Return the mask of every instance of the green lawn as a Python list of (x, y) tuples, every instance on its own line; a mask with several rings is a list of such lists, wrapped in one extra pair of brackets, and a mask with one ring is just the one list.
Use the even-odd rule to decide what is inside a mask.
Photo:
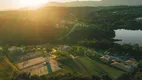
[[(97, 71), (97, 74), (101, 75), (101, 74), (105, 73), (109, 75), (111, 77), (115, 79), (119, 77), (124, 74), (124, 72), (112, 67), (110, 67), (110, 66), (99, 61), (94, 59), (95, 60), (91, 60), (89, 59), (88, 61), (88, 59), (84, 57), (80, 57), (79, 60), (82, 61), (83, 64), (86, 64), (86, 68), (87, 66), (88, 68), (92, 74), (95, 72), (93, 71)], [(91, 72), (91, 71), (92, 71), (93, 72)]]
[(119, 70), (115, 68), (111, 67), (108, 65), (101, 62), (97, 60), (89, 58), (91, 59), (88, 59), (88, 57), (82, 56), (83, 57), (79, 57), (73, 60), (74, 59), (65, 59), (61, 61), (60, 61), (63, 65), (65, 67), (72, 71), (78, 72), (78, 73), (86, 75), (90, 75), (90, 76), (95, 74), (96, 75), (101, 76), (103, 74), (107, 74), (114, 79), (116, 79), (125, 73), (125, 72)]
[(60, 62), (64, 65), (63, 66), (62, 65), (63, 69), (67, 69), (74, 72), (85, 73), (86, 72), (83, 67), (79, 64), (78, 63), (78, 62), (70, 58), (71, 59), (66, 59), (68, 58), (64, 59), (63, 59), (58, 62)]

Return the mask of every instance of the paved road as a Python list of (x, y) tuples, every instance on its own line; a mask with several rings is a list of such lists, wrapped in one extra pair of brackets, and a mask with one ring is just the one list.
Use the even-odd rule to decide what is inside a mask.
[(79, 23), (76, 23), (68, 33), (69, 34), (67, 34), (59, 39), (60, 40), (61, 40), (66, 37), (67, 37), (78, 27)]

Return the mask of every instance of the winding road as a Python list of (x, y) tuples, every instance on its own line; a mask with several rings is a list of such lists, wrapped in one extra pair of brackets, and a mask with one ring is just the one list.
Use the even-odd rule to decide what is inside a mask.
[(67, 37), (78, 27), (79, 23), (75, 23), (75, 24), (72, 28), (68, 33), (69, 34), (67, 34), (59, 39), (60, 40), (61, 40), (66, 37)]

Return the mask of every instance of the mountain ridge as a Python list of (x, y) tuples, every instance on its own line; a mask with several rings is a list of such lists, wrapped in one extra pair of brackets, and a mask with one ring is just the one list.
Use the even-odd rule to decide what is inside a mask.
[(61, 3), (63, 2), (50, 2), (45, 5), (50, 6), (55, 6), (70, 7), (74, 7), (89, 6), (114, 6), (127, 5), (131, 6), (132, 5), (133, 6), (138, 5), (142, 5), (142, 0), (104, 0), (100, 1), (79, 1), (67, 2)]
[(42, 8), (47, 7), (53, 6), (56, 7), (91, 7), (106, 6), (133, 6), (142, 5), (142, 0), (103, 0), (101, 1), (79, 1), (65, 2), (49, 2), (45, 4), (40, 7), (36, 8), (27, 7), (23, 8), (20, 8), (20, 10), (30, 10)]

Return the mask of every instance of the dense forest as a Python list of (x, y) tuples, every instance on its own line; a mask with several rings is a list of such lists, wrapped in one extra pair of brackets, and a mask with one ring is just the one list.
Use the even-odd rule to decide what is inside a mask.
[[(75, 40), (94, 39), (108, 38), (112, 38), (115, 36), (114, 29), (136, 29), (134, 30), (142, 29), (141, 27), (142, 23), (141, 22), (137, 22), (135, 19), (142, 16), (142, 7), (140, 6), (115, 6), (113, 7), (45, 7), (32, 11), (34, 10), (26, 10), (6, 11), (1, 11), (0, 14), (0, 44), (7, 44), (5, 43), (12, 44), (34, 44), (51, 42), (55, 41), (55, 42), (61, 37), (65, 35), (72, 27), (74, 25), (78, 23), (85, 24), (89, 26), (91, 27), (75, 29), (73, 33), (69, 36)], [(96, 33), (100, 34), (101, 35), (96, 35)], [(83, 34), (85, 36), (83, 36), (79, 34)]]

